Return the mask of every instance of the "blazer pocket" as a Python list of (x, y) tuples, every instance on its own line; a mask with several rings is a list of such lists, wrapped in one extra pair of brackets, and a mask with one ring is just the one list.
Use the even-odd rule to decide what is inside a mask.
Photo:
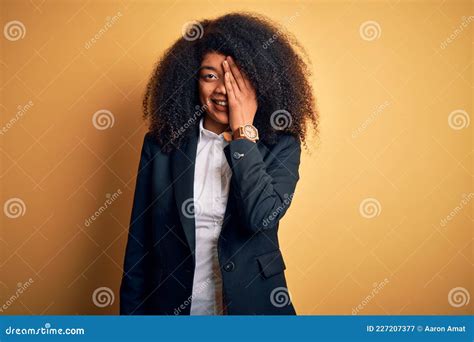
[(284, 263), (282, 255), (280, 250), (276, 250), (256, 257), (258, 263), (262, 274), (265, 278), (269, 278), (284, 271), (286, 269), (286, 265)]

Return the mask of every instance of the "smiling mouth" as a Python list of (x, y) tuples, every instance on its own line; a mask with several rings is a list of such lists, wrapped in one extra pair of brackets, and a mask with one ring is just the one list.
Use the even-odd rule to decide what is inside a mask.
[(211, 99), (212, 102), (220, 106), (227, 107), (228, 105), (228, 104), (227, 100), (221, 100)]

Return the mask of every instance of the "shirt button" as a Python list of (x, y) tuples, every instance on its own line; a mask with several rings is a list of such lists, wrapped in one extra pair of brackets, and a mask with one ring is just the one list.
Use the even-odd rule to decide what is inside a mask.
[(235, 266), (235, 264), (231, 261), (224, 265), (224, 269), (226, 272), (230, 272), (234, 270)]
[(233, 158), (238, 160), (239, 159), (240, 159), (245, 155), (238, 152), (234, 152), (233, 154)]

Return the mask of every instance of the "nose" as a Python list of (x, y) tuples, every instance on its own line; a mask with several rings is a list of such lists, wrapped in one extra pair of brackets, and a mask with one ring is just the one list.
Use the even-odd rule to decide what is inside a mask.
[(226, 95), (226, 90), (224, 82), (224, 78), (220, 79), (216, 86), (214, 92), (218, 94)]

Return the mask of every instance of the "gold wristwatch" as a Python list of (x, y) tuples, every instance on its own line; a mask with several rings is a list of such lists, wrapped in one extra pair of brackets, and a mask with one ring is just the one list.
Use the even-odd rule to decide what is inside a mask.
[(259, 139), (258, 132), (257, 128), (250, 124), (246, 124), (248, 125), (241, 126), (236, 129), (233, 133), (233, 139), (240, 139), (244, 138), (252, 141), (255, 142)]

